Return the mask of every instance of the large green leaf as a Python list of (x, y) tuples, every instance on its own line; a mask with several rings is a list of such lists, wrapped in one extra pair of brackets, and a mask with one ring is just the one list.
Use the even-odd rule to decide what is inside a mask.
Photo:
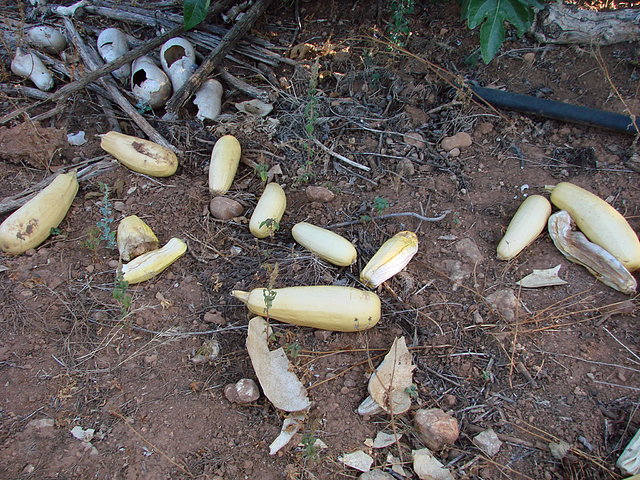
[(200, 23), (206, 18), (207, 12), (210, 4), (210, 0), (183, 0), (183, 19), (185, 31), (192, 29)]
[(462, 15), (470, 29), (480, 26), (480, 49), (484, 63), (489, 63), (496, 55), (504, 41), (506, 28), (505, 22), (511, 24), (516, 30), (518, 36), (522, 36), (530, 27), (534, 19), (536, 9), (542, 8), (542, 4), (537, 0), (462, 0)]

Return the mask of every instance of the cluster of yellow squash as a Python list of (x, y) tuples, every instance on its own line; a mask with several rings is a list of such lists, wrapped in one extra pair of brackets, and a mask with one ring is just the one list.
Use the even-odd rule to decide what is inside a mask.
[[(617, 269), (632, 272), (640, 268), (640, 239), (623, 216), (608, 203), (596, 195), (570, 182), (562, 182), (554, 186), (549, 187), (551, 203), (541, 195), (530, 195), (518, 208), (497, 248), (497, 257), (502, 260), (511, 260), (536, 239), (547, 225), (554, 242), (567, 258), (585, 266), (601, 279), (601, 273), (594, 270), (588, 263), (577, 261), (570, 253), (566, 252), (554, 238), (557, 228), (551, 229), (553, 219), (551, 202), (559, 209), (568, 213), (571, 219), (589, 240), (613, 256), (622, 265)], [(629, 273), (626, 278), (632, 278)], [(625, 289), (618, 289), (627, 293)], [(587, 251), (587, 256), (592, 254)]]
[[(381, 316), (381, 301), (375, 293), (350, 287), (334, 286), (301, 286), (274, 290), (268, 307), (265, 298), (265, 289), (255, 289), (250, 292), (234, 291), (233, 295), (247, 304), (251, 312), (287, 322), (340, 331), (355, 331), (368, 329), (376, 324)], [(52, 183), (3, 222), (0, 226), (0, 248), (7, 253), (18, 254), (40, 245), (61, 222), (67, 213), (78, 191), (78, 182), (74, 171), (56, 177)], [(122, 279), (132, 284), (150, 279), (162, 271), (186, 252), (186, 242), (174, 237), (161, 248), (153, 230), (138, 217), (133, 215), (123, 219), (118, 227), (117, 242), (121, 258), (126, 262), (121, 269)], [(101, 147), (130, 169), (143, 174), (164, 177), (174, 174), (178, 166), (178, 159), (172, 151), (153, 142), (115, 132), (110, 132), (101, 136)], [(360, 280), (366, 286), (375, 288), (403, 269), (418, 251), (417, 234), (403, 230), (386, 241), (361, 271)], [(329, 230), (301, 221), (292, 227), (292, 235), (298, 243), (320, 257), (338, 266), (350, 266), (356, 261), (357, 253), (352, 243), (345, 238)], [(217, 141), (212, 151), (209, 172), (209, 189), (213, 194), (224, 195), (232, 185), (241, 158), (241, 148), (237, 138), (226, 134)], [(268, 183), (260, 197), (249, 222), (249, 230), (256, 238), (265, 238), (274, 232), (274, 225), (280, 222), (286, 207), (286, 194), (278, 183)]]

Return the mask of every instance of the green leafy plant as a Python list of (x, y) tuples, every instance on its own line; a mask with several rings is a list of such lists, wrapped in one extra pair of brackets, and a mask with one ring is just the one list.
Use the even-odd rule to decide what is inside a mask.
[(389, 207), (390, 203), (388, 200), (383, 197), (375, 197), (373, 203), (373, 207), (377, 215), (381, 215), (385, 209)]
[(505, 39), (506, 28), (505, 24), (509, 23), (514, 27), (519, 38), (532, 26), (536, 11), (542, 8), (543, 4), (537, 0), (462, 0), (462, 17), (467, 23), (469, 29), (474, 29), (480, 26), (480, 49), (483, 62), (488, 63), (494, 58)]
[(101, 202), (100, 210), (101, 218), (96, 224), (101, 233), (100, 240), (105, 241), (107, 248), (116, 249), (116, 232), (111, 229), (111, 225), (114, 220), (112, 212), (112, 205), (109, 196), (110, 190), (107, 184), (101, 182), (99, 185), (100, 189), (103, 194), (103, 198)]
[(210, 0), (183, 0), (183, 25), (185, 31), (192, 29), (205, 19), (210, 5)]
[(95, 253), (100, 245), (100, 232), (99, 228), (94, 226), (88, 231), (87, 235), (87, 239), (83, 242), (83, 246), (89, 249)]
[(280, 226), (278, 221), (273, 218), (269, 218), (260, 223), (259, 228), (261, 228), (265, 226), (269, 229), (270, 233), (270, 236), (273, 236), (277, 230), (279, 230)]
[(392, 42), (400, 46), (405, 46), (410, 35), (411, 34), (410, 29), (408, 16), (414, 13), (415, 4), (414, 0), (390, 0), (388, 3), (388, 9), (390, 16), (390, 21), (387, 27), (387, 32), (389, 37)]
[(299, 343), (295, 342), (287, 345), (284, 348), (285, 352), (293, 359), (296, 359), (299, 355), (302, 349), (301, 345)]
[(278, 263), (272, 264), (265, 264), (264, 268), (269, 272), (269, 279), (267, 287), (263, 290), (263, 294), (265, 305), (265, 315), (268, 320), (269, 318), (269, 311), (272, 306), (277, 294), (277, 292), (273, 289), (278, 273)]
[(268, 164), (264, 164), (260, 163), (262, 164), (256, 164), (255, 169), (256, 172), (260, 178), (263, 183), (268, 181), (268, 176), (269, 166)]
[(132, 297), (127, 292), (129, 283), (121, 278), (123, 277), (118, 273), (112, 292), (112, 297), (117, 301), (120, 306), (120, 315), (122, 319), (128, 312), (131, 306), (132, 302)]
[(313, 460), (317, 458), (319, 453), (319, 449), (316, 445), (317, 438), (313, 434), (309, 433), (305, 433), (302, 437), (301, 442), (303, 449), (303, 457), (308, 460)]

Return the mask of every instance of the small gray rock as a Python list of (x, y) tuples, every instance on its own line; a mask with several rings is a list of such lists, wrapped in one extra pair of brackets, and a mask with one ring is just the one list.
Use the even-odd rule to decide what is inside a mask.
[(380, 470), (372, 470), (361, 474), (358, 478), (358, 480), (395, 480), (395, 477), (387, 473)]
[(489, 429), (480, 433), (473, 438), (473, 443), (488, 456), (491, 457), (495, 456), (499, 451), (503, 442), (498, 439), (497, 435), (493, 429)]
[(484, 258), (484, 257), (476, 243), (472, 239), (468, 238), (464, 238), (455, 243), (455, 248), (456, 250), (463, 260), (468, 260), (474, 264), (481, 262)]
[(242, 215), (244, 208), (239, 202), (225, 197), (214, 197), (210, 202), (209, 208), (212, 215), (216, 218), (222, 220), (227, 220)]

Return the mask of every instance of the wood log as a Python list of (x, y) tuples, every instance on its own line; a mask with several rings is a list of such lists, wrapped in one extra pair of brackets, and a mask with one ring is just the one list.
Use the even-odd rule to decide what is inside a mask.
[(537, 40), (542, 43), (563, 44), (609, 45), (622, 42), (638, 40), (640, 36), (640, 10), (634, 9), (624, 9), (612, 11), (597, 11), (580, 9), (571, 4), (555, 3), (549, 5), (538, 14), (531, 31)]

